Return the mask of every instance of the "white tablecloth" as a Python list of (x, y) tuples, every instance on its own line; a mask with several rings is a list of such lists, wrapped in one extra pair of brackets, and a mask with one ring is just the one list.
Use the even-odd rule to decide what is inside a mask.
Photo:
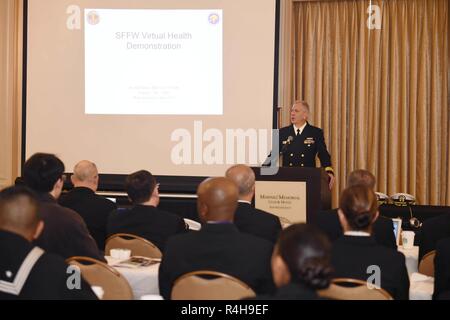
[(406, 265), (408, 272), (409, 278), (414, 273), (418, 272), (418, 263), (419, 247), (415, 246), (410, 249), (405, 249), (401, 246), (399, 246), (398, 249), (399, 252), (403, 253), (406, 259)]
[(413, 273), (410, 278), (410, 285), (409, 300), (431, 300), (434, 289), (434, 278), (418, 273)]
[(418, 273), (418, 263), (419, 247), (415, 246), (410, 249), (405, 249), (400, 245), (397, 250), (405, 255), (406, 265), (408, 273), (410, 280), (410, 289), (409, 296), (410, 300), (431, 300), (434, 288), (434, 277), (428, 277), (422, 274)]
[[(130, 285), (133, 291), (135, 299), (140, 299), (144, 296), (159, 296), (158, 273), (160, 264), (157, 263), (147, 267), (132, 268), (120, 267), (113, 267), (118, 271), (126, 278)], [(109, 265), (112, 266), (120, 262), (120, 259), (115, 259), (109, 256), (105, 256), (106, 259)], [(150, 297), (143, 297), (148, 299)]]
[[(127, 279), (134, 293), (135, 299), (140, 299), (143, 297), (148, 299), (154, 296), (159, 296), (158, 273), (160, 264), (159, 263), (146, 267), (135, 268), (113, 267), (117, 270)], [(405, 249), (399, 245), (398, 251), (403, 253), (406, 258), (406, 264), (410, 281), (410, 300), (431, 300), (434, 288), (434, 277), (428, 277), (417, 272), (418, 270), (418, 257), (419, 249), (417, 246), (410, 249)], [(113, 265), (121, 261), (108, 256), (106, 257), (109, 265)]]

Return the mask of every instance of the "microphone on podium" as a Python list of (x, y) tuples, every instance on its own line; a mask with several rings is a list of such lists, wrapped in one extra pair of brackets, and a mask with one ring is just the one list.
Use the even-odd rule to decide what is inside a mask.
[[(293, 136), (289, 136), (284, 142), (283, 140), (283, 146), (279, 152), (279, 154), (283, 154), (287, 149), (290, 144), (294, 139), (294, 137)], [(264, 167), (268, 167), (271, 165), (272, 157), (272, 151), (268, 156), (267, 158), (261, 166)], [(278, 160), (278, 156), (277, 156), (274, 163), (276, 163)]]

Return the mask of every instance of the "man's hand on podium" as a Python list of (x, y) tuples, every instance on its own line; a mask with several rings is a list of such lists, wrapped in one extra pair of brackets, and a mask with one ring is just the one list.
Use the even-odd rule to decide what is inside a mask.
[(331, 190), (334, 184), (335, 179), (334, 174), (330, 173), (328, 173), (329, 179), (329, 189)]

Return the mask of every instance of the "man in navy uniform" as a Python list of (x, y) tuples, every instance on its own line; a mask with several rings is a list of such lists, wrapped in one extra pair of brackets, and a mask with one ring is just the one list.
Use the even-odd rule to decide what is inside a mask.
[(93, 162), (85, 160), (76, 163), (71, 180), (74, 186), (72, 190), (60, 198), (59, 203), (63, 206), (71, 209), (75, 211), (83, 218), (90, 233), (96, 242), (99, 249), (104, 250), (105, 246), (107, 222), (110, 213), (117, 208), (116, 204), (108, 199), (96, 194), (99, 182), (99, 177), (97, 167)]
[(32, 244), (33, 239), (38, 238), (44, 227), (44, 223), (38, 215), (38, 200), (32, 191), (24, 187), (10, 187), (0, 192), (0, 300), (9, 299), (97, 299), (89, 285), (81, 278), (79, 287), (68, 288), (69, 277), (73, 274), (67, 272), (68, 266), (61, 257), (51, 254)]
[(242, 232), (251, 234), (266, 239), (274, 244), (277, 240), (282, 228), (279, 218), (275, 215), (256, 208), (251, 204), (255, 194), (255, 175), (252, 169), (245, 165), (240, 164), (230, 167), (226, 172), (226, 177), (234, 182), (238, 188), (238, 206), (234, 215), (234, 223), (238, 230)]
[(334, 173), (331, 162), (331, 158), (326, 146), (322, 129), (310, 125), (307, 121), (309, 114), (309, 105), (304, 101), (296, 101), (291, 109), (291, 121), (292, 125), (279, 129), (279, 147), (283, 156), (282, 167), (316, 167), (315, 162), (316, 156), (318, 156), (322, 167), (324, 167), (330, 178), (329, 183), (330, 190), (334, 183)]

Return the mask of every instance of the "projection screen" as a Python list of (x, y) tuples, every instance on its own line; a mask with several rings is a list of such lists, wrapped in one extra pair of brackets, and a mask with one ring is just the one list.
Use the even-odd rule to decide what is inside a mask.
[(126, 174), (141, 169), (146, 169), (157, 175), (180, 176), (206, 176), (223, 175), (226, 168), (235, 163), (246, 163), (253, 166), (261, 164), (269, 152), (273, 121), (276, 79), (276, 0), (270, 0), (132, 0), (28, 0), (26, 6), (26, 73), (26, 96), (24, 108), (24, 159), (37, 152), (55, 153), (63, 160), (69, 173), (79, 160), (87, 159), (96, 163), (102, 174)]

